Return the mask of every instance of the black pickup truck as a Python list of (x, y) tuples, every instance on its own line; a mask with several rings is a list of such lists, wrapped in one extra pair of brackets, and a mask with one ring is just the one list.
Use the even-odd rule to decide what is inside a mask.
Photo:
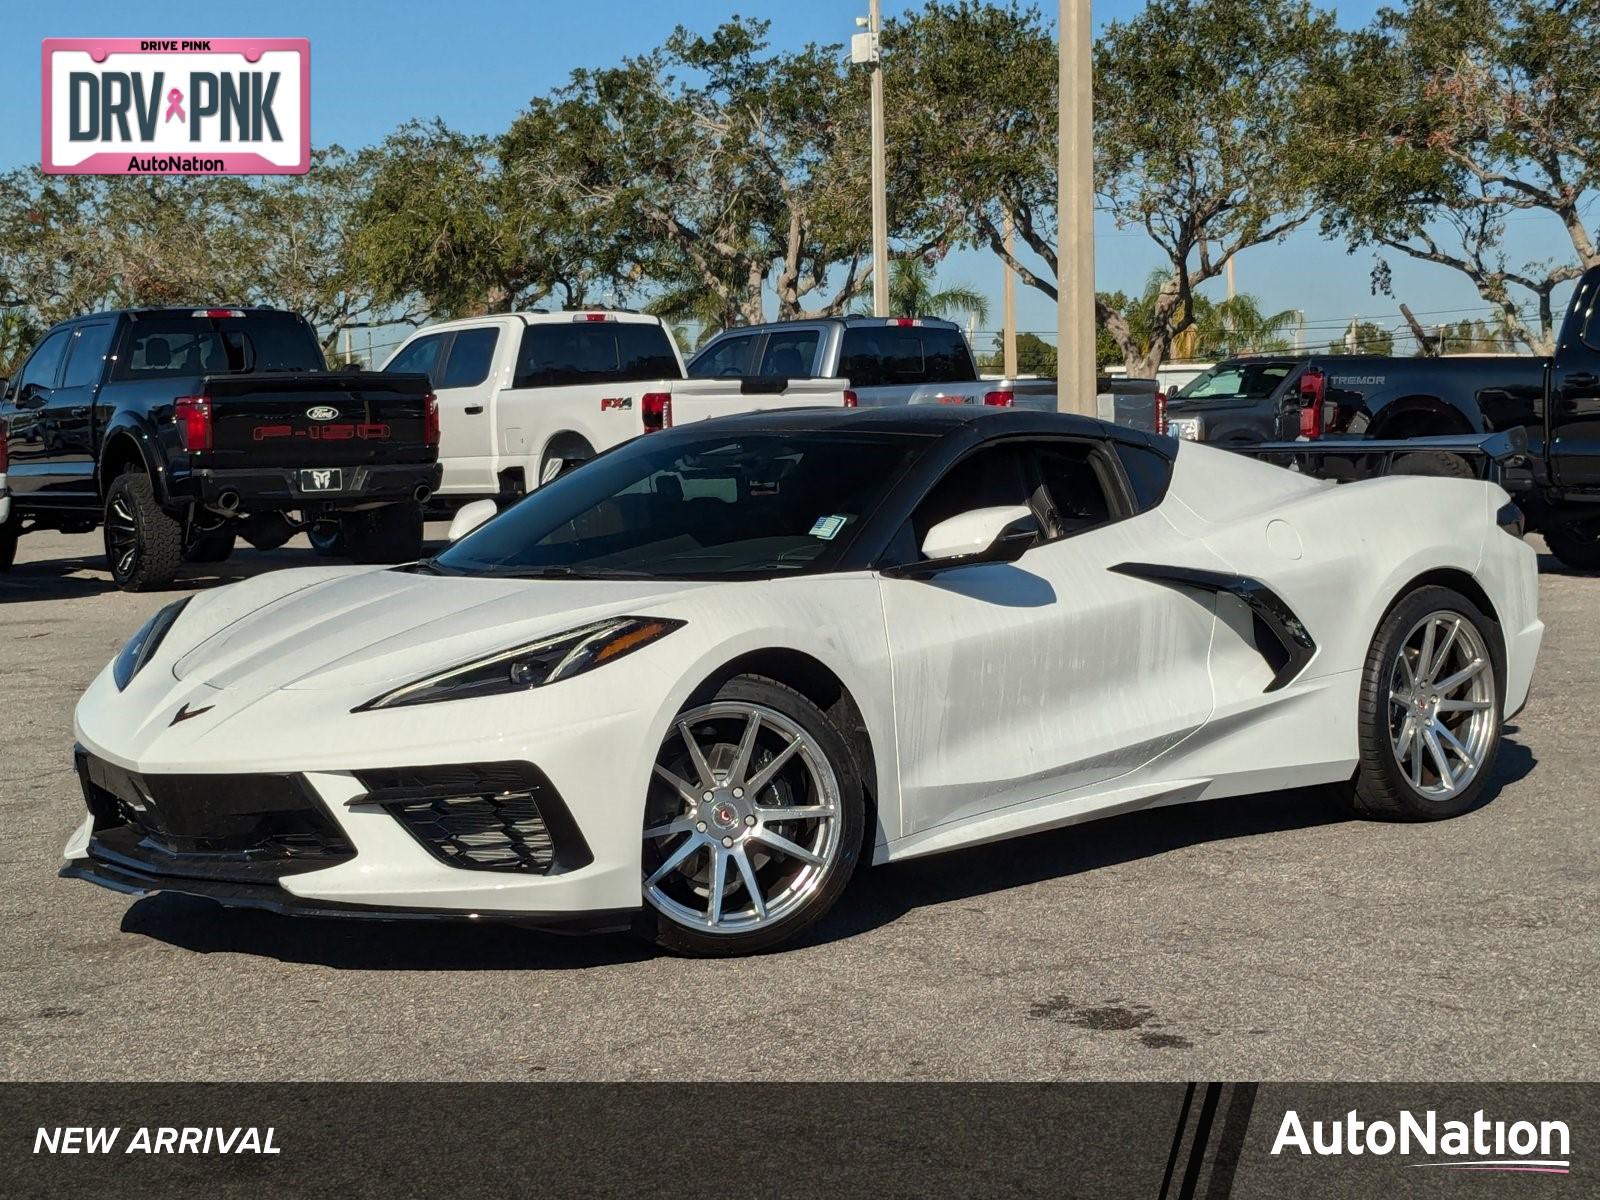
[[(1577, 569), (1600, 569), (1600, 289), (1600, 266), (1583, 274), (1570, 300), (1553, 356), (1495, 356), (1412, 358), (1355, 356), (1263, 357), (1225, 361), (1167, 400), (1166, 413), (1169, 434), (1242, 449), (1264, 442), (1350, 438), (1394, 440), (1522, 431), (1527, 435), (1527, 461), (1516, 473), (1528, 481), (1517, 497), (1530, 529), (1542, 532), (1553, 555)], [(1401, 473), (1474, 475), (1478, 469), (1461, 456), (1419, 444), (1416, 452), (1396, 456), (1392, 469)]]
[(112, 578), (125, 590), (155, 589), (171, 582), (182, 562), (219, 562), (230, 554), (239, 535), (262, 550), (280, 546), (300, 528), (336, 526), (345, 551), (362, 562), (402, 561), (420, 554), (423, 505), (439, 482), (437, 405), (426, 376), (329, 370), (312, 327), (297, 314), (262, 308), (161, 308), (99, 313), (63, 322), (47, 332), (0, 395), (0, 428), (9, 460), (10, 516), (0, 528), (0, 570), (10, 566), (18, 534), (38, 527), (83, 533), (101, 525)]

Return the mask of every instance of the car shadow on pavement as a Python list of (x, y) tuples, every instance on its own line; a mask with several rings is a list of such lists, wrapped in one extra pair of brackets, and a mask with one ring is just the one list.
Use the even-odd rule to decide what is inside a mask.
[(282, 961), (351, 970), (470, 971), (567, 969), (608, 965), (654, 957), (646, 943), (623, 934), (567, 936), (538, 931), (505, 923), (457, 921), (397, 921), (289, 916), (254, 910), (225, 908), (207, 900), (175, 894), (161, 894), (136, 901), (126, 912), (120, 929), (198, 953), (248, 954)]
[[(860, 872), (839, 904), (818, 925), (807, 940), (822, 943), (851, 937), (894, 922), (913, 909), (996, 894), (1045, 880), (1091, 872), (1193, 846), (1360, 820), (1330, 789), (1315, 788), (1237, 797), (1137, 812)], [(1503, 788), (1525, 777), (1537, 762), (1529, 748), (1510, 739), (1516, 728), (1508, 725), (1493, 775), (1470, 814), (1492, 804)]]
[[(1336, 824), (1356, 819), (1325, 789), (1309, 789), (1213, 801), (1136, 813), (860, 872), (838, 905), (812, 931), (792, 944), (794, 949), (846, 939), (890, 924), (916, 908), (1000, 893), (1048, 879), (1080, 874), (1205, 843)], [(226, 909), (204, 899), (163, 893), (136, 901), (126, 912), (120, 929), (198, 953), (233, 953), (348, 970), (465, 971), (581, 969), (643, 961), (659, 953), (643, 942), (622, 934), (563, 936), (500, 923), (455, 921), (423, 922), (294, 917), (252, 910)], [(1494, 775), (1477, 808), (1492, 804), (1501, 789), (1527, 775), (1537, 761), (1526, 747), (1508, 738), (1516, 729), (1509, 726)]]

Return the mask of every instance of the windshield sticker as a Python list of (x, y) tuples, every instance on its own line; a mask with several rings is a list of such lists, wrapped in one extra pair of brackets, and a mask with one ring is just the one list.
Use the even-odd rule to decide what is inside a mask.
[(810, 535), (825, 540), (832, 540), (845, 525), (847, 517), (838, 515), (830, 515), (817, 518), (810, 530)]

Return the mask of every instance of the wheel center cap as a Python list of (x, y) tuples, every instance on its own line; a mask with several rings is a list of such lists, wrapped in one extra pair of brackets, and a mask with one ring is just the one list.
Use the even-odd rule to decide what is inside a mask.
[(738, 814), (732, 805), (724, 802), (713, 805), (711, 815), (713, 820), (720, 828), (732, 828), (738, 820)]

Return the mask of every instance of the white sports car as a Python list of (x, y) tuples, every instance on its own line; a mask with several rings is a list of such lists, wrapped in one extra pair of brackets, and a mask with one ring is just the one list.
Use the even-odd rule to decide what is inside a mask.
[(1143, 808), (1315, 784), (1343, 784), (1361, 811), (1400, 820), (1448, 817), (1471, 807), (1491, 773), (1504, 717), (1523, 706), (1541, 637), (1534, 552), (1515, 535), (1516, 509), (1493, 483), (1399, 476), (1337, 486), (1228, 453), (1052, 413), (922, 407), (768, 412), (682, 426), (635, 440), (561, 478), (419, 564), (286, 570), (175, 602), (154, 616), (89, 688), (76, 711), (77, 759), (89, 813), (67, 846), (64, 873), (132, 894), (169, 890), (291, 912), (368, 916), (485, 916), (549, 926), (635, 927), (667, 948), (706, 955), (751, 952), (792, 939), (834, 904), (859, 862), (889, 862)]

